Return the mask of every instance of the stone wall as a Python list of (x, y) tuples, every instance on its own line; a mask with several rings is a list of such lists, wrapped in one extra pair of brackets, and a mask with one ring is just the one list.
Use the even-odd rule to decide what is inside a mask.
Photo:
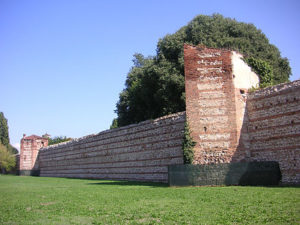
[(91, 178), (100, 179), (132, 180), (166, 182), (168, 181), (168, 165), (183, 164), (182, 142), (184, 133), (185, 113), (183, 112), (159, 118), (154, 120), (150, 120), (136, 124), (105, 131), (98, 134), (88, 136), (75, 140), (41, 149), (39, 155), (39, 160), (40, 176), (59, 177)]
[(248, 129), (251, 147), (251, 160), (264, 161), (279, 161), (283, 182), (286, 183), (300, 183), (300, 99), (300, 80), (293, 82), (279, 85), (257, 91), (248, 95), (247, 106), (249, 120)]
[[(259, 161), (275, 161), (279, 163), (284, 183), (300, 183), (300, 106), (299, 102), (300, 90), (300, 81), (279, 85), (250, 93), (247, 92), (249, 88), (258, 86), (259, 78), (242, 59), (242, 55), (236, 52), (224, 49), (215, 49), (202, 46), (196, 46), (184, 45), (184, 53), (186, 100), (186, 112), (179, 113), (115, 129), (104, 131), (98, 134), (91, 135), (68, 142), (41, 149), (37, 160), (38, 143), (35, 135), (23, 138), (21, 143), (20, 168), (40, 170), (40, 176), (128, 180), (168, 182), (168, 165), (183, 165), (182, 143), (184, 132), (184, 124), (187, 117), (193, 139), (196, 143), (194, 150), (195, 155), (193, 165), (214, 164)], [(29, 139), (35, 138), (35, 142)]]

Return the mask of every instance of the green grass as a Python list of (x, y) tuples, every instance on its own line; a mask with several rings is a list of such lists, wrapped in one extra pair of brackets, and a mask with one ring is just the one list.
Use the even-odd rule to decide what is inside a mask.
[(0, 175), (0, 224), (277, 224), (300, 224), (300, 188), (282, 187), (241, 187), (237, 186), (225, 187), (191, 187), (171, 188), (161, 184), (132, 182), (53, 178), (8, 176)]

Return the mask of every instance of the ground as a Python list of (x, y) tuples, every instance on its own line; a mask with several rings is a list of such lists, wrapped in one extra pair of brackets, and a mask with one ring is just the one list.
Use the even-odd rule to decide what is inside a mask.
[(58, 178), (24, 177), (0, 175), (0, 224), (300, 224), (300, 188), (294, 187), (242, 187), (238, 186), (222, 187), (169, 187), (163, 184), (117, 181), (91, 180)]

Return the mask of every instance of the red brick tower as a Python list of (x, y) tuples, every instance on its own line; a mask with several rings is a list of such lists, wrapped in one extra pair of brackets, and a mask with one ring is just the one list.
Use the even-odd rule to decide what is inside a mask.
[(24, 134), (22, 140), (21, 138), (20, 159), (20, 165), (19, 169), (20, 171), (20, 175), (38, 175), (39, 167), (37, 159), (39, 150), (40, 148), (48, 146), (48, 139), (35, 135), (27, 136)]
[(197, 144), (194, 149), (195, 153), (194, 164), (224, 163), (245, 160), (249, 155), (249, 143), (246, 124), (247, 118), (245, 111), (246, 107), (246, 93), (249, 88), (258, 86), (259, 78), (242, 59), (241, 55), (233, 51), (221, 49), (207, 48), (203, 46), (196, 46), (184, 45), (185, 78), (186, 102), (186, 110), (187, 118), (190, 128), (192, 137)]

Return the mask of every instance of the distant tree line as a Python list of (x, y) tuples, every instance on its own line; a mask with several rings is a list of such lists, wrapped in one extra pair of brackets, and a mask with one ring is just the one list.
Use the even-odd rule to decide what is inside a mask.
[(195, 45), (201, 44), (208, 47), (223, 48), (239, 51), (245, 56), (245, 60), (260, 77), (260, 87), (264, 87), (288, 81), (291, 71), (287, 58), (282, 58), (279, 49), (271, 44), (266, 36), (252, 24), (243, 23), (229, 18), (224, 18), (222, 15), (216, 14), (212, 16), (200, 15), (196, 17), (189, 23), (173, 34), (169, 34), (158, 41), (156, 55), (150, 57), (146, 57), (141, 54), (135, 54), (133, 60), (133, 65), (128, 74), (125, 84), (125, 88), (120, 94), (116, 107), (117, 118), (113, 120), (111, 128), (118, 127), (142, 121), (185, 110), (184, 60), (183, 49), (184, 43)]
[(72, 138), (64, 136), (57, 136), (53, 138), (48, 137), (48, 146), (60, 143), (66, 142), (72, 140)]

